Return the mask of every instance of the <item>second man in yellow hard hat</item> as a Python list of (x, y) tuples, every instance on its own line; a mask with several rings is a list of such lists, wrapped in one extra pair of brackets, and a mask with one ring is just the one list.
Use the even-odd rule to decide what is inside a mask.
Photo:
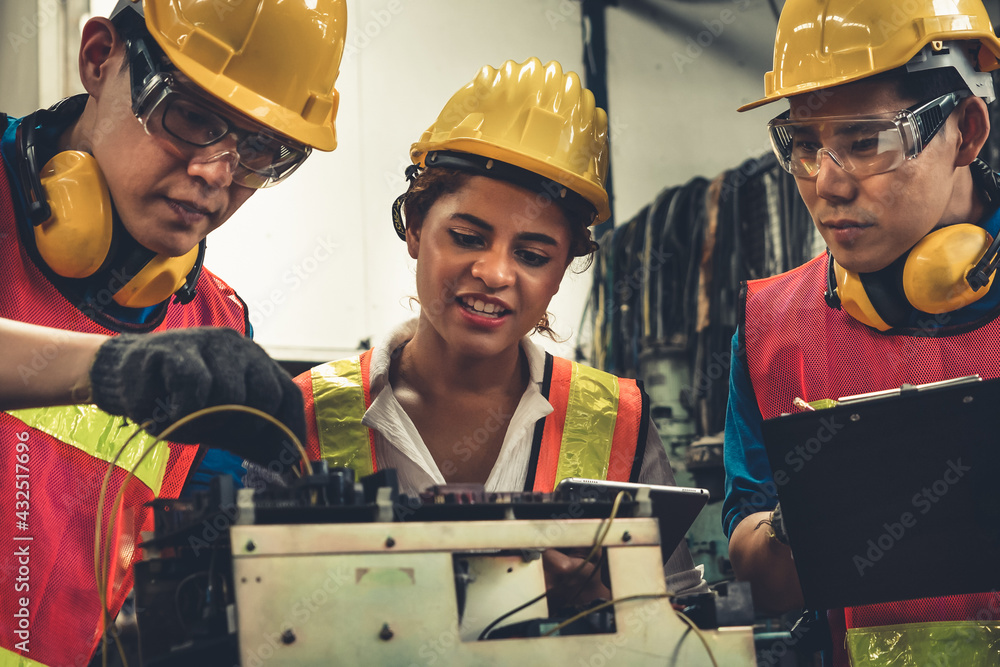
[[(733, 361), (725, 438), (726, 492), (723, 521), (737, 578), (751, 581), (758, 608), (782, 612), (802, 605), (802, 596), (778, 501), (780, 492), (763, 447), (761, 421), (794, 411), (793, 400), (817, 401), (974, 374), (989, 378), (1000, 376), (996, 352), (1000, 339), (1000, 291), (994, 285), (1000, 230), (1000, 188), (993, 170), (977, 158), (991, 130), (987, 107), (996, 97), (990, 72), (998, 67), (1000, 45), (981, 1), (787, 0), (781, 13), (775, 42), (774, 69), (765, 75), (765, 96), (743, 110), (787, 98), (790, 107), (767, 124), (776, 159), (792, 176), (829, 251), (787, 274), (748, 283), (740, 327), (733, 340)], [(948, 655), (947, 664), (983, 664), (997, 661), (996, 636), (1000, 623), (991, 593), (831, 610), (835, 665), (929, 665)], [(844, 493), (851, 493), (851, 479), (844, 479)], [(819, 456), (806, 465), (824, 465)]]

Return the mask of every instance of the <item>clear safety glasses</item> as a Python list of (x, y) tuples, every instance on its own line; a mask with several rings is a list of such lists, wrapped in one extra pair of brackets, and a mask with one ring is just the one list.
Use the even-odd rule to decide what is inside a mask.
[(191, 86), (183, 84), (175, 73), (162, 71), (156, 57), (142, 37), (129, 42), (132, 101), (133, 112), (148, 134), (167, 141), (190, 159), (197, 151), (221, 142), (230, 135), (235, 138), (235, 154), (231, 148), (205, 157), (203, 161), (228, 160), (233, 164), (232, 182), (242, 186), (259, 189), (276, 184), (288, 177), (310, 155), (311, 147), (297, 144), (265, 130), (242, 127), (231, 120), (225, 110)]
[(906, 160), (915, 158), (933, 138), (967, 92), (952, 92), (926, 103), (922, 103), (901, 111), (882, 114), (857, 116), (819, 117), (797, 120), (790, 119), (788, 111), (768, 122), (768, 128), (772, 147), (782, 167), (794, 176), (804, 178), (815, 178), (820, 170), (824, 154), (830, 157), (841, 169), (858, 177), (863, 177), (887, 172), (898, 168)]

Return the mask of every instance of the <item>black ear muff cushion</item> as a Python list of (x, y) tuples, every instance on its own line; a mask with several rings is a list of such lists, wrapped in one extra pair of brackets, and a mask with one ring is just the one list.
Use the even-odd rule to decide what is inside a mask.
[(901, 286), (901, 278), (906, 254), (885, 268), (875, 272), (858, 274), (869, 300), (881, 318), (888, 324), (893, 327), (905, 324), (913, 311), (912, 307), (906, 299)]

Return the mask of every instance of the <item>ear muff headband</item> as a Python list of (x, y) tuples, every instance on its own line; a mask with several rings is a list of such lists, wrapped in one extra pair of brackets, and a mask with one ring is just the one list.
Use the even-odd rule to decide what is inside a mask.
[[(974, 303), (987, 294), (994, 280), (1000, 253), (1000, 237), (995, 239), (982, 227), (967, 222), (934, 229), (888, 268), (872, 274), (858, 274), (842, 268), (829, 253), (827, 303), (832, 307), (841, 307), (856, 320), (881, 331), (903, 324), (909, 313), (904, 309), (907, 304), (919, 311), (931, 314), (940, 314), (954, 311)], [(971, 165), (973, 178), (990, 204), (996, 205), (1000, 199), (1000, 187), (993, 172), (984, 162), (977, 160)], [(895, 269), (900, 264), (901, 271)]]
[(34, 244), (42, 260), (58, 276), (74, 279), (88, 278), (117, 268), (117, 275), (133, 277), (113, 293), (114, 301), (126, 307), (141, 308), (156, 305), (178, 292), (178, 301), (187, 304), (192, 298), (204, 255), (204, 241), (183, 256), (177, 257), (162, 256), (140, 247), (142, 252), (119, 250), (119, 246), (138, 245), (121, 242), (127, 233), (116, 220), (107, 184), (95, 158), (83, 151), (65, 151), (58, 153), (39, 169), (37, 127), (40, 122), (58, 122), (60, 115), (77, 112), (71, 97), (49, 110), (37, 112), (24, 119), (18, 129), (18, 147), (28, 217), (33, 227)]

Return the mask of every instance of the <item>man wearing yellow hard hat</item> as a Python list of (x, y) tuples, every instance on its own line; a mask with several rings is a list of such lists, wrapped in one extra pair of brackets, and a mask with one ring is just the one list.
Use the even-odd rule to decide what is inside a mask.
[[(93, 18), (83, 27), (79, 57), (80, 78), (87, 92), (20, 119), (0, 117), (4, 171), (0, 184), (0, 341), (5, 349), (0, 379), (0, 445), (8, 508), (0, 521), (9, 543), (0, 561), (4, 590), (0, 597), (0, 664), (86, 665), (102, 634), (102, 608), (95, 581), (95, 528), (99, 489), (107, 468), (133, 430), (112, 414), (128, 416), (156, 434), (182, 415), (215, 403), (244, 403), (268, 412), (304, 435), (301, 393), (279, 366), (252, 342), (246, 306), (227, 285), (203, 267), (206, 236), (225, 222), (258, 189), (284, 181), (315, 150), (336, 148), (337, 77), (346, 31), (346, 2), (333, 0), (294, 3), (266, 0), (227, 3), (121, 0), (109, 19)], [(155, 497), (176, 497), (194, 463), (199, 448), (161, 442), (140, 466), (134, 454), (151, 442), (140, 437), (115, 465), (104, 509), (121, 487), (125, 472), (137, 466), (119, 515), (102, 517), (114, 530), (104, 556), (110, 564), (107, 614), (113, 619), (130, 587), (140, 530), (150, 529), (151, 516), (143, 504)], [(267, 462), (281, 437), (254, 424), (219, 419), (192, 425), (177, 441), (231, 449), (244, 458)]]
[[(765, 75), (765, 96), (742, 110), (787, 98), (790, 107), (767, 124), (772, 146), (781, 165), (791, 174), (829, 251), (787, 274), (747, 284), (742, 322), (734, 338), (725, 444), (727, 488), (722, 517), (736, 576), (751, 582), (758, 607), (782, 612), (802, 605), (802, 594), (783, 526), (775, 481), (762, 442), (761, 421), (794, 411), (793, 400), (817, 401), (973, 374), (989, 378), (1000, 376), (996, 352), (1000, 339), (1000, 288), (993, 287), (1000, 237), (1000, 188), (993, 170), (977, 159), (990, 130), (987, 106), (996, 98), (990, 71), (997, 69), (1000, 46), (982, 1), (787, 0), (778, 21), (773, 70)], [(836, 665), (928, 665), (949, 654), (947, 664), (999, 664), (995, 637), (1000, 625), (991, 593), (856, 607), (829, 613)]]
[[(486, 66), (448, 101), (436, 120), (410, 148), (409, 186), (393, 208), (393, 224), (415, 264), (419, 316), (388, 333), (373, 349), (355, 357), (320, 365), (296, 378), (305, 393), (309, 457), (354, 470), (359, 477), (389, 467), (397, 471), (400, 492), (414, 496), (429, 487), (449, 483), (481, 484), (486, 492), (550, 492), (567, 476), (672, 485), (673, 475), (658, 433), (648, 415), (648, 399), (638, 383), (550, 355), (528, 337), (532, 332), (553, 335), (546, 310), (574, 258), (589, 258), (596, 248), (589, 227), (610, 217), (609, 197), (604, 187), (609, 156), (607, 115), (574, 72), (564, 72), (560, 64), (531, 58), (520, 64), (509, 60), (497, 68)], [(593, 574), (595, 565), (550, 549), (544, 554), (547, 582), (558, 591), (577, 591), (583, 600), (610, 594)], [(666, 564), (667, 585), (672, 592), (708, 590), (683, 541)], [(554, 591), (548, 602), (559, 605), (559, 593)]]

